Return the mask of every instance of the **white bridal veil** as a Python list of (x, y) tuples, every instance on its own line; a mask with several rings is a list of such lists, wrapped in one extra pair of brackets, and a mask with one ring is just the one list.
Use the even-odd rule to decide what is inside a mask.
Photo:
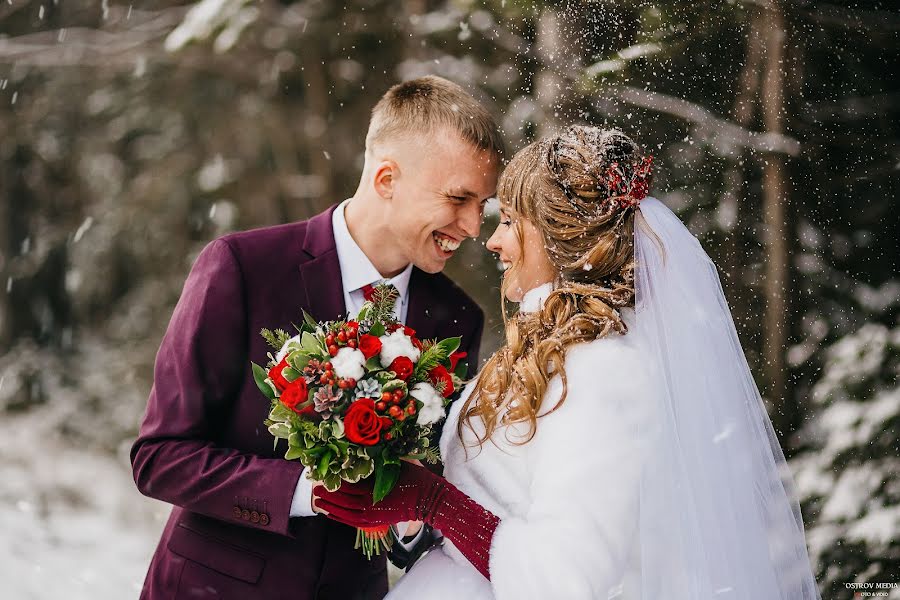
[(640, 203), (640, 211), (649, 228), (639, 223), (635, 231), (636, 279), (636, 322), (629, 332), (659, 367), (662, 393), (656, 396), (655, 414), (661, 419), (660, 440), (642, 475), (640, 510), (641, 595), (644, 600), (818, 600), (819, 596), (810, 567), (802, 522), (791, 475), (743, 353), (715, 267), (698, 242), (677, 217), (658, 200), (648, 197)]

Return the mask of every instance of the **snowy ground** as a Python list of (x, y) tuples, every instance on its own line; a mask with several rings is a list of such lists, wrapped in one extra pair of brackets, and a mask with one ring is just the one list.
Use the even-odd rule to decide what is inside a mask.
[(0, 579), (3, 583), (2, 597), (17, 600), (64, 598), (72, 600), (119, 600), (137, 598), (149, 560), (169, 511), (168, 505), (142, 497), (134, 487), (125, 448), (118, 457), (96, 451), (78, 449), (60, 439), (45, 438), (36, 414), (4, 415), (0, 421), (0, 536)]
[[(59, 598), (70, 600), (125, 600), (138, 597), (147, 567), (170, 509), (169, 505), (143, 497), (134, 486), (125, 443), (117, 457), (98, 451), (79, 449), (60, 438), (47, 438), (39, 413), (0, 417), (0, 558), (1, 598), (13, 600), (43, 600)], [(401, 573), (391, 568), (391, 581), (396, 580)]]

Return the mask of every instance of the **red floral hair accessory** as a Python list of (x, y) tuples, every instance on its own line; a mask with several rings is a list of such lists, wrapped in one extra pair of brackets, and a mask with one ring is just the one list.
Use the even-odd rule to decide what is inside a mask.
[[(621, 162), (614, 162), (598, 177), (597, 191), (607, 195), (598, 201), (607, 211), (616, 209), (620, 210), (635, 207), (648, 195), (652, 177), (653, 156), (646, 156), (631, 165), (631, 174), (627, 175)], [(585, 160), (579, 155), (566, 150), (563, 145), (564, 139), (561, 135), (549, 142), (546, 155), (547, 167), (568, 198), (575, 201), (571, 183), (563, 174), (563, 164), (565, 160), (572, 161)]]
[(618, 162), (614, 162), (609, 166), (600, 183), (611, 195), (605, 201), (622, 209), (637, 206), (648, 195), (650, 184), (652, 180), (652, 156), (647, 156), (633, 166), (631, 178), (626, 178)]

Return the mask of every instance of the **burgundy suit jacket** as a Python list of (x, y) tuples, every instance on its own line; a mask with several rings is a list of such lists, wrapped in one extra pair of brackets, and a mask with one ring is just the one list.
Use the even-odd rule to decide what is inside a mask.
[[(332, 208), (310, 220), (228, 235), (207, 244), (191, 269), (156, 358), (154, 380), (141, 430), (130, 454), (135, 482), (143, 494), (175, 505), (151, 562), (141, 597), (148, 600), (199, 599), (379, 599), (387, 593), (386, 563), (383, 557), (368, 561), (354, 546), (355, 530), (321, 516), (289, 518), (290, 503), (303, 466), (283, 459), (284, 445), (273, 451), (273, 439), (263, 423), (270, 405), (254, 384), (249, 361), (265, 364), (270, 349), (259, 334), (261, 327), (292, 329), (304, 309), (318, 320), (334, 320), (345, 312), (339, 263), (332, 228)], [(484, 318), (481, 309), (446, 276), (412, 270), (407, 323), (423, 338), (459, 336), (474, 368), (476, 364)]]

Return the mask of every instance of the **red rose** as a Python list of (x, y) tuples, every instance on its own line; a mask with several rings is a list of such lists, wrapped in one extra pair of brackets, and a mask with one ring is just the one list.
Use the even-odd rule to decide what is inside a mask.
[(440, 382), (444, 382), (444, 387), (443, 396), (448, 399), (453, 394), (454, 390), (453, 382), (449, 372), (442, 364), (429, 371), (429, 379), (436, 387)]
[(399, 356), (393, 360), (388, 369), (396, 373), (396, 377), (405, 381), (411, 376), (414, 369), (412, 361), (407, 356)]
[(308, 400), (308, 391), (306, 381), (304, 377), (298, 377), (295, 381), (290, 383), (287, 387), (281, 394), (280, 399), (281, 403), (298, 414), (306, 416), (316, 415), (313, 403), (304, 408), (298, 408)]
[(286, 356), (282, 361), (268, 371), (268, 375), (274, 384), (279, 393), (283, 392), (291, 383), (283, 376), (283, 370), (289, 367)]
[(381, 350), (382, 344), (378, 337), (368, 334), (363, 334), (359, 339), (359, 343), (358, 348), (364, 355), (367, 360), (378, 354)]
[(361, 398), (351, 403), (344, 416), (345, 436), (352, 442), (368, 446), (376, 444), (380, 441), (380, 433), (383, 426), (382, 419), (375, 413), (375, 401), (370, 398)]
[(453, 353), (449, 356), (450, 366), (449, 372), (455, 372), (458, 363), (461, 359), (466, 357), (468, 353), (458, 351)]

